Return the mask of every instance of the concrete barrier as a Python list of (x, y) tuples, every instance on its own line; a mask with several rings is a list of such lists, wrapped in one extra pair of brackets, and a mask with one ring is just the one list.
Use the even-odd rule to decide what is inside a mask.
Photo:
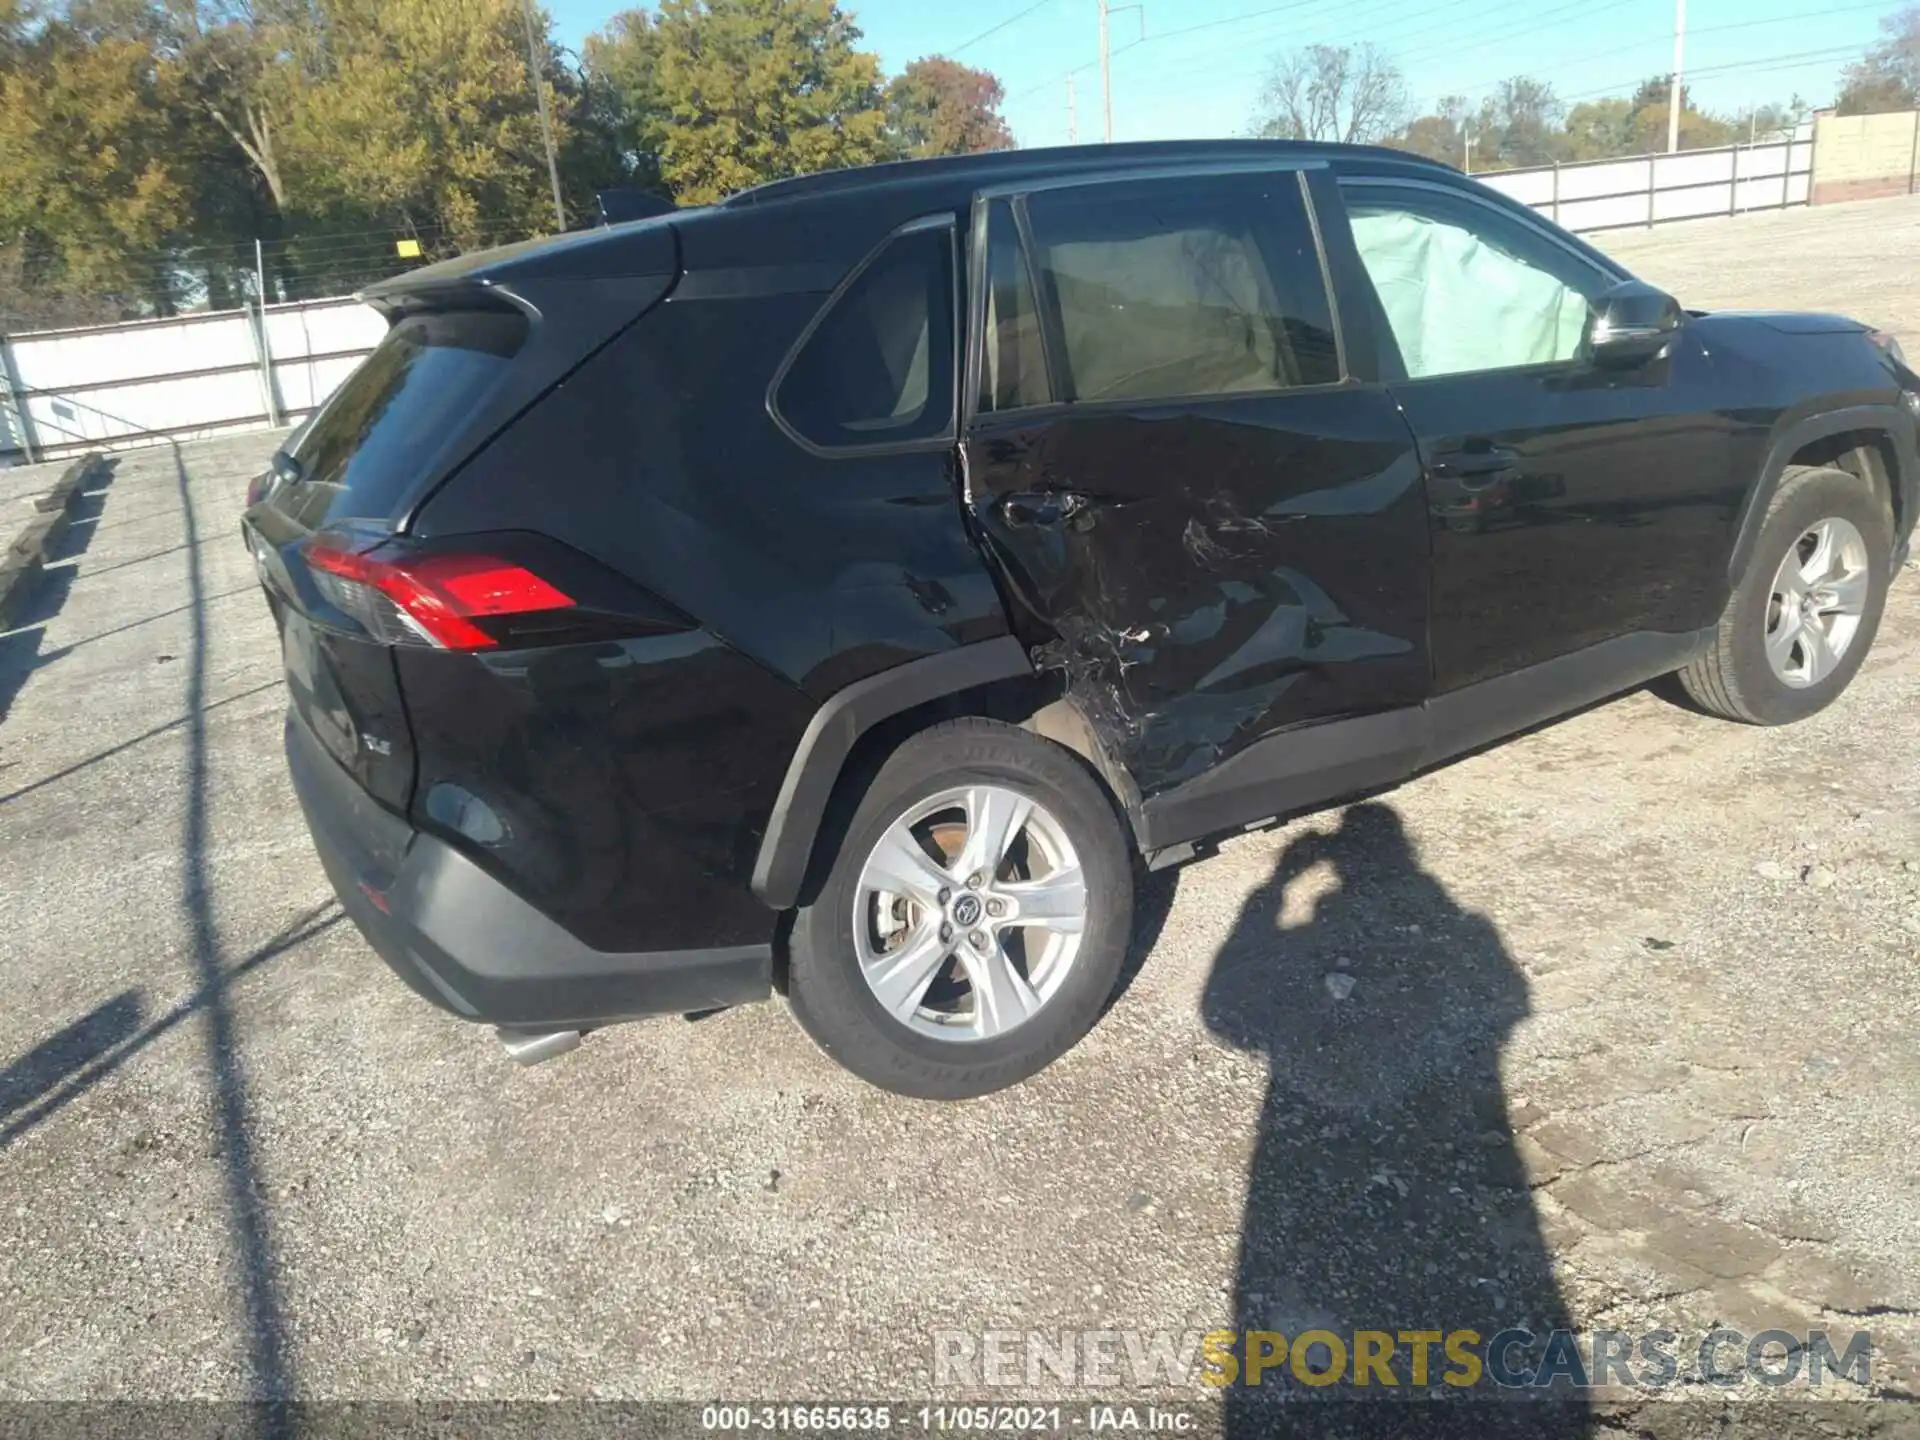
[(22, 612), (44, 568), (46, 554), (65, 529), (75, 503), (99, 465), (101, 456), (91, 453), (72, 461), (48, 493), (35, 498), (33, 516), (11, 541), (4, 555), (0, 555), (0, 632), (12, 628), (16, 616)]

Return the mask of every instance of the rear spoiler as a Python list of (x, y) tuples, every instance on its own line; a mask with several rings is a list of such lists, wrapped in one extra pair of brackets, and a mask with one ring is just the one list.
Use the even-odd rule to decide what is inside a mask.
[(601, 287), (601, 302), (619, 308), (630, 299), (629, 317), (654, 302), (679, 272), (678, 238), (671, 222), (663, 220), (611, 229), (604, 226), (460, 255), (383, 279), (362, 289), (357, 298), (391, 318), (414, 308), (514, 306), (547, 314), (557, 291), (578, 293), (583, 287)]
[(662, 197), (629, 188), (620, 187), (596, 191), (601, 226), (607, 226), (637, 220), (648, 219), (672, 213), (678, 208), (673, 202)]

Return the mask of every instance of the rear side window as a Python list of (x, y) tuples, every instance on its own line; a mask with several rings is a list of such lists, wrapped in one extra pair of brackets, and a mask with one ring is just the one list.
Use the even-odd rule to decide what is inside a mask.
[(1134, 181), (1034, 193), (1025, 203), (1044, 299), (1058, 315), (1060, 399), (1079, 402), (1132, 401), (1268, 392), (1339, 381), (1340, 365), (1323, 271), (1298, 179), (1290, 173)]
[(343, 518), (386, 518), (403, 508), (420, 476), (419, 466), (450, 430), (462, 424), (501, 379), (527, 335), (527, 320), (514, 312), (460, 311), (411, 315), (394, 324), (373, 352), (326, 403), (303, 431), (294, 452), (307, 481), (296, 490), (302, 521), (310, 527)]
[(950, 224), (898, 233), (873, 254), (820, 314), (776, 383), (772, 407), (776, 420), (804, 443), (825, 450), (864, 448), (945, 437), (952, 428), (954, 401), (954, 273)]

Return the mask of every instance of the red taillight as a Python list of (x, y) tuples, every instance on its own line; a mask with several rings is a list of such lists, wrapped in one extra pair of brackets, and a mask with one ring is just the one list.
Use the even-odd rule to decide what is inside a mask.
[(488, 618), (565, 610), (575, 604), (571, 597), (522, 566), (492, 556), (442, 553), (418, 555), (349, 550), (323, 534), (305, 546), (307, 562), (333, 605), (356, 618), (375, 638), (394, 644), (428, 644), (457, 651), (494, 648), (498, 639), (475, 621)]

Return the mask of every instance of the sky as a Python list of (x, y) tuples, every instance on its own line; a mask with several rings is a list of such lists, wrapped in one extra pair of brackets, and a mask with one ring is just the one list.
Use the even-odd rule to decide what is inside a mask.
[[(1549, 81), (1566, 102), (1631, 91), (1639, 79), (1671, 69), (1675, 0), (1147, 0), (1111, 15), (1113, 131), (1117, 141), (1247, 134), (1257, 109), (1262, 80), (1276, 53), (1307, 44), (1376, 42), (1400, 65), (1419, 110), (1444, 93), (1463, 93), (1476, 102), (1506, 77), (1523, 73)], [(1004, 112), (1023, 147), (1102, 138), (1097, 0), (979, 0), (962, 6), (922, 0), (841, 0), (891, 73), (923, 54), (941, 53), (996, 73), (1008, 92)], [(1815, 106), (1832, 100), (1842, 67), (1876, 41), (1878, 18), (1898, 8), (1899, 0), (1690, 0), (1684, 69), (1695, 106), (1725, 113), (1798, 94)], [(548, 0), (562, 43), (575, 46), (621, 5), (603, 0)], [(1071, 70), (1077, 126), (1070, 119), (1067, 75)]]

